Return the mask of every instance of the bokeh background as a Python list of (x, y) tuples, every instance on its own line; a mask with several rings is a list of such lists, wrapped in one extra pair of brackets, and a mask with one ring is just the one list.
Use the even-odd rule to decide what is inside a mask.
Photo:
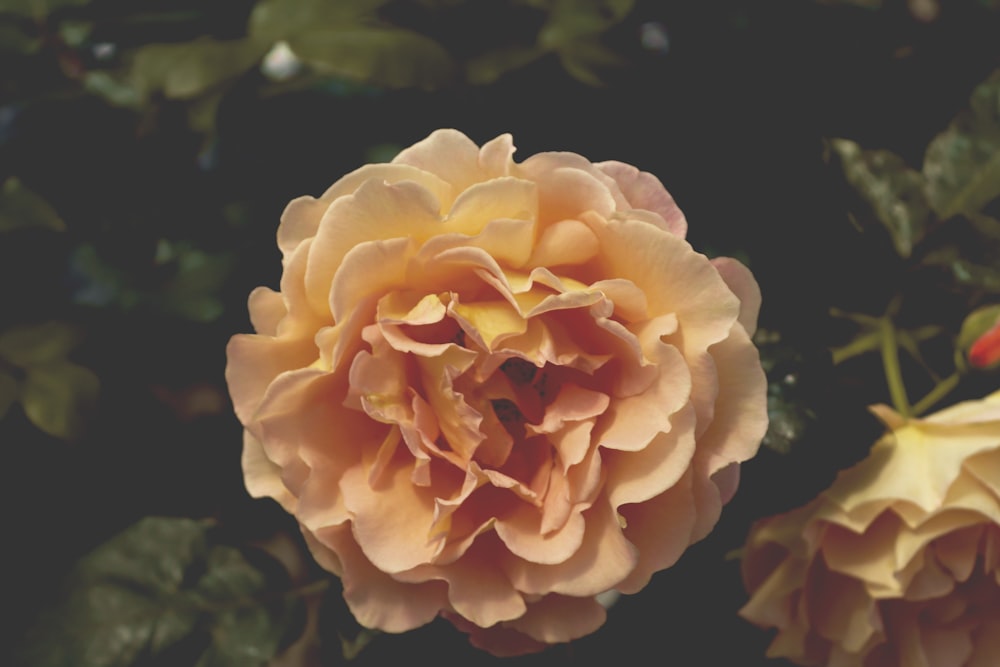
[[(741, 489), (714, 533), (637, 595), (620, 599), (598, 634), (509, 663), (526, 665), (643, 664), (779, 667), (763, 657), (770, 636), (735, 616), (744, 599), (737, 554), (752, 520), (802, 504), (828, 485), (838, 470), (860, 459), (881, 430), (864, 406), (890, 400), (877, 354), (834, 365), (830, 350), (848, 343), (856, 331), (830, 309), (878, 316), (895, 295), (903, 294), (901, 322), (939, 328), (921, 348), (933, 374), (908, 361), (902, 368), (915, 397), (928, 392), (950, 362), (954, 337), (971, 307), (1000, 301), (996, 245), (983, 244), (968, 221), (953, 223), (938, 246), (979, 255), (977, 278), (962, 283), (954, 261), (935, 264), (899, 253), (899, 235), (864, 218), (870, 203), (831, 140), (841, 138), (898, 156), (895, 170), (920, 170), (928, 144), (968, 107), (971, 92), (1000, 65), (1000, 10), (988, 0), (814, 2), (810, 0), (227, 0), (1, 0), (0, 15), (0, 440), (4, 518), (0, 598), (5, 606), (2, 646), (25, 665), (270, 665), (289, 667), (344, 664), (342, 640), (359, 636), (335, 592), (308, 588), (323, 576), (303, 556), (294, 523), (270, 501), (253, 501), (242, 490), (240, 426), (232, 414), (223, 377), (227, 339), (250, 329), (245, 298), (256, 285), (277, 286), (281, 263), (273, 237), (282, 208), (294, 196), (319, 194), (336, 179), (366, 162), (381, 161), (440, 127), (457, 127), (479, 143), (509, 131), (522, 159), (543, 150), (570, 150), (595, 161), (615, 158), (656, 174), (683, 207), (694, 246), (707, 254), (737, 256), (754, 270), (764, 294), (761, 347), (772, 384), (772, 431), (758, 458), (745, 465)], [(72, 654), (73, 637), (97, 631), (67, 606), (84, 556), (136, 521), (151, 516), (206, 520), (216, 541), (237, 548), (261, 574), (265, 590), (300, 601), (267, 616), (255, 634), (273, 634), (273, 655), (246, 655), (224, 647), (250, 631), (236, 623), (227, 639), (208, 614), (194, 625), (193, 638), (163, 648), (152, 641), (108, 645), (99, 656)], [(376, 637), (352, 663), (383, 666), (411, 659), (440, 664), (498, 665), (443, 621), (405, 635)], [(978, 396), (997, 384), (995, 375), (969, 374), (952, 397)]]

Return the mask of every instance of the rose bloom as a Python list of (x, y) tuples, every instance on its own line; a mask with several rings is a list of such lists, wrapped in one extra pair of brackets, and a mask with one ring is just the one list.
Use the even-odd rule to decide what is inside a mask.
[(243, 470), (250, 495), (272, 497), (297, 518), (317, 562), (341, 578), (346, 600), (360, 624), (390, 632), (410, 631), (442, 614), (471, 636), (472, 643), (503, 656), (534, 651), (590, 633), (606, 620), (596, 595), (612, 590), (633, 594), (712, 528), (738, 483), (738, 464), (755, 454), (766, 427), (766, 386), (752, 334), (761, 298), (751, 272), (733, 259), (708, 260), (685, 241), (686, 219), (656, 177), (619, 162), (592, 163), (573, 153), (542, 153), (515, 164), (511, 136), (503, 135), (479, 147), (458, 131), (442, 130), (402, 152), (389, 164), (366, 165), (339, 180), (318, 198), (302, 197), (287, 205), (277, 235), (284, 262), (279, 292), (259, 287), (248, 298), (255, 335), (235, 335), (228, 347), (227, 378), (236, 413), (245, 427)]
[(805, 507), (758, 522), (752, 529), (743, 561), (743, 576), (752, 597), (740, 614), (760, 626), (778, 628), (767, 655), (787, 658), (798, 664), (849, 667), (995, 667), (1000, 664), (1000, 395), (999, 391), (985, 399), (962, 403), (923, 419), (905, 420), (883, 405), (872, 409), (891, 428), (863, 462), (840, 474), (830, 489)]

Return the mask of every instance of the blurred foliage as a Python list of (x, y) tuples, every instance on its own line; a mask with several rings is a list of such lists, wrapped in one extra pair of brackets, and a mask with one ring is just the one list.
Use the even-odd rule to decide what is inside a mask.
[(61, 231), (65, 231), (65, 224), (56, 211), (46, 202), (36, 194), (27, 189), (16, 177), (10, 177), (3, 185), (0, 195), (0, 233), (6, 232), (23, 227), (35, 227)]
[(976, 88), (971, 97), (971, 110), (960, 114), (945, 131), (936, 137), (928, 147), (924, 162), (923, 173), (927, 181), (926, 190), (927, 197), (936, 212), (943, 220), (958, 214), (978, 215), (985, 205), (1000, 195), (1000, 70), (996, 70), (988, 80)]
[(0, 333), (0, 419), (4, 416), (14, 402), (19, 400), (28, 419), (41, 430), (57, 438), (74, 439), (82, 435), (88, 414), (97, 399), (99, 380), (92, 371), (67, 359), (67, 355), (79, 343), (79, 332), (65, 323), (49, 322), (40, 325), (15, 327)]
[(780, 332), (761, 330), (753, 337), (760, 351), (762, 365), (768, 379), (768, 408), (769, 424), (762, 445), (780, 454), (788, 454), (794, 445), (807, 439), (817, 423), (817, 397), (811, 387), (817, 380), (820, 372), (815, 361), (808, 359), (803, 346), (791, 344), (782, 339)]
[[(970, 109), (960, 112), (943, 132), (934, 137), (927, 148), (921, 173), (909, 167), (902, 158), (886, 150), (865, 150), (852, 141), (837, 138), (830, 142), (834, 159), (856, 197), (850, 212), (852, 222), (861, 234), (886, 234), (901, 260), (898, 274), (889, 280), (897, 287), (882, 315), (834, 311), (835, 315), (858, 324), (851, 339), (833, 350), (834, 363), (841, 363), (866, 352), (879, 352), (894, 406), (902, 415), (919, 414), (932, 407), (958, 386), (962, 375), (970, 371), (966, 358), (971, 345), (987, 328), (985, 320), (993, 315), (1000, 290), (1000, 221), (990, 216), (990, 204), (1000, 196), (1000, 70), (996, 70), (971, 93)], [(925, 300), (931, 287), (961, 298), (961, 310), (969, 314), (964, 320), (940, 321), (940, 313), (926, 307), (914, 309), (911, 304)], [(914, 383), (903, 375), (898, 352), (904, 351), (930, 380), (931, 387), (923, 398), (911, 405), (906, 388)], [(935, 361), (925, 357), (923, 342), (944, 336), (953, 353)], [(924, 311), (901, 327), (896, 321), (907, 304), (912, 312)], [(946, 276), (934, 269), (946, 269)]]
[[(635, 0), (488, 0), (490, 14), (519, 11), (526, 19), (509, 25), (517, 34), (504, 34), (504, 43), (496, 48), (465, 48), (468, 41), (460, 32), (430, 36), (420, 29), (457, 15), (470, 16), (466, 2), (408, 2), (404, 0), (353, 0), (347, 3), (324, 0), (256, 0), (242, 24), (234, 11), (222, 36), (198, 34), (189, 39), (192, 30), (218, 10), (196, 4), (179, 11), (157, 11), (155, 2), (118, 6), (110, 13), (100, 0), (8, 0), (0, 6), (0, 46), (19, 56), (37, 56), (44, 43), (54, 50), (67, 81), (60, 87), (67, 91), (81, 88), (104, 98), (111, 104), (148, 112), (162, 102), (174, 100), (187, 104), (190, 125), (201, 132), (213, 132), (218, 104), (238, 83), (258, 89), (262, 95), (328, 87), (332, 81), (344, 80), (381, 88), (435, 90), (464, 81), (485, 85), (551, 54), (559, 60), (569, 75), (589, 85), (603, 86), (606, 74), (627, 64), (625, 58), (603, 42), (605, 34), (628, 17)], [(157, 39), (135, 42), (135, 32), (156, 33)], [(489, 29), (487, 25), (473, 25), (471, 29)]]
[(259, 553), (256, 565), (239, 550), (220, 542), (209, 524), (202, 521), (151, 517), (142, 520), (82, 558), (68, 575), (60, 602), (43, 614), (27, 639), (19, 664), (58, 667), (126, 667), (134, 665), (173, 665), (250, 667), (267, 664), (287, 642), (302, 611), (302, 598), (287, 595), (287, 576), (278, 564), (262, 561)]
[[(275, 527), (295, 536), (283, 511), (247, 499), (239, 472), (240, 428), (227, 409), (223, 349), (231, 333), (248, 330), (245, 297), (258, 284), (278, 285), (274, 226), (289, 198), (321, 190), (361, 162), (386, 160), (436, 127), (452, 124), (479, 141), (511, 130), (524, 155), (543, 150), (573, 150), (594, 159), (623, 159), (658, 175), (686, 210), (693, 246), (740, 258), (751, 266), (765, 293), (758, 343), (768, 380), (769, 429), (761, 456), (746, 465), (741, 489), (715, 534), (639, 594), (621, 599), (601, 633), (516, 664), (572, 665), (620, 659), (622, 645), (655, 652), (667, 638), (681, 663), (764, 665), (762, 637), (731, 615), (743, 597), (734, 570), (720, 570), (720, 555), (739, 543), (750, 520), (812, 497), (843, 467), (863, 456), (872, 439), (864, 403), (891, 401), (916, 415), (956, 396), (975, 396), (996, 388), (1000, 370), (969, 368), (968, 352), (1000, 309), (1000, 87), (996, 0), (941, 2), (683, 0), (233, 0), (0, 0), (0, 397), (0, 435), (16, 477), (6, 506), (15, 509), (8, 568), (13, 634), (27, 630), (17, 665), (273, 665), (393, 664), (431, 651), (456, 664), (492, 664), (446, 624), (377, 639), (350, 617), (337, 582), (325, 580), (296, 536), (281, 557), (256, 547)], [(144, 519), (102, 545), (95, 544), (143, 516), (174, 513), (215, 519)], [(690, 606), (711, 581), (718, 605)]]

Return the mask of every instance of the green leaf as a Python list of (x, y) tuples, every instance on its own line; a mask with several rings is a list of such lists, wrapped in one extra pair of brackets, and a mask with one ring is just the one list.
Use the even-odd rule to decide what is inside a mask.
[(538, 45), (543, 51), (556, 52), (568, 73), (578, 80), (589, 85), (600, 86), (604, 84), (604, 70), (626, 64), (624, 59), (601, 43), (602, 34), (624, 19), (633, 8), (634, 0), (555, 0), (549, 19), (538, 34)]
[(3, 419), (9, 409), (16, 400), (20, 390), (18, 381), (13, 376), (6, 372), (0, 370), (0, 419)]
[(0, 14), (7, 13), (15, 14), (37, 18), (43, 18), (54, 11), (65, 7), (80, 6), (88, 4), (92, 0), (0, 0)]
[(161, 294), (164, 309), (176, 315), (196, 321), (205, 322), (213, 321), (221, 315), (225, 306), (218, 297), (218, 292), (233, 267), (233, 256), (226, 254), (215, 255), (184, 245), (178, 245), (169, 250), (177, 256), (177, 272), (173, 279), (166, 284)]
[(344, 637), (340, 637), (342, 654), (345, 660), (350, 661), (355, 659), (371, 642), (379, 637), (381, 632), (373, 629), (363, 628), (354, 638), (350, 639)]
[(266, 50), (251, 40), (239, 40), (219, 41), (204, 36), (194, 41), (186, 43), (154, 44), (144, 46), (136, 53), (132, 68), (132, 75), (135, 87), (146, 96), (161, 91), (168, 99), (188, 99), (196, 97), (237, 77), (253, 67), (263, 56)]
[(140, 665), (193, 665), (197, 667), (252, 667), (266, 664), (278, 651), (297, 605), (280, 591), (262, 570), (250, 563), (239, 550), (218, 543), (206, 522), (167, 518), (145, 518), (84, 557), (67, 578), (65, 594), (59, 605), (42, 615), (27, 638), (20, 663), (37, 667), (132, 667)]
[(558, 50), (581, 37), (591, 37), (598, 36), (614, 25), (620, 22), (630, 13), (634, 6), (634, 0), (556, 0), (549, 19), (539, 35), (540, 44), (548, 48)]
[(82, 79), (84, 88), (89, 92), (98, 95), (114, 105), (134, 109), (138, 108), (142, 101), (142, 92), (136, 88), (135, 82), (131, 78), (116, 76), (110, 72), (101, 70), (86, 71)]
[(349, 2), (332, 2), (328, 0), (261, 0), (254, 7), (249, 20), (248, 31), (251, 38), (265, 45), (269, 48), (276, 42), (287, 39), (297, 34), (315, 29), (360, 27), (371, 24), (376, 18), (376, 10), (386, 4), (389, 0), (353, 0)]
[(17, 366), (24, 368), (34, 365), (62, 360), (72, 348), (78, 344), (80, 337), (79, 331), (67, 323), (51, 321), (42, 324), (16, 327), (0, 333), (0, 357)]
[(834, 4), (853, 5), (872, 10), (881, 8), (883, 4), (883, 0), (818, 0), (824, 4)]
[(817, 373), (818, 369), (802, 353), (799, 347), (783, 341), (777, 332), (759, 331), (755, 339), (760, 350), (761, 362), (768, 381), (768, 397), (767, 401), (769, 421), (768, 429), (762, 441), (762, 445), (779, 453), (786, 454), (805, 438), (817, 421), (817, 415), (811, 406), (812, 400), (808, 390), (809, 378)]
[(451, 82), (454, 75), (454, 63), (442, 46), (430, 38), (408, 30), (393, 28), (367, 28), (359, 27), (346, 29), (320, 28), (295, 35), (288, 40), (291, 50), (303, 61), (323, 75), (345, 78), (380, 86), (395, 88), (416, 87), (429, 90), (441, 87)]
[(66, 227), (62, 219), (48, 203), (21, 183), (19, 179), (12, 177), (7, 179), (0, 191), (0, 232), (10, 231), (19, 228), (28, 228), (33, 227), (64, 231)]
[(630, 0), (619, 2), (612, 0), (556, 0), (548, 20), (539, 33), (538, 44), (546, 50), (560, 52), (580, 39), (593, 40), (599, 38), (607, 29), (621, 21), (631, 10), (634, 3)]
[(560, 59), (564, 67), (570, 75), (583, 83), (594, 86), (603, 86), (605, 82), (605, 75), (608, 70), (626, 64), (625, 60), (606, 47), (595, 41), (589, 40), (578, 40), (564, 47), (560, 52)]
[(976, 287), (994, 293), (1000, 293), (1000, 266), (995, 265), (984, 265), (960, 258), (952, 261), (949, 265), (954, 276), (959, 283)]
[(545, 54), (539, 46), (515, 46), (483, 54), (466, 62), (466, 77), (470, 84), (483, 85), (492, 83), (508, 72), (521, 68), (533, 62)]
[(889, 233), (896, 250), (903, 258), (911, 256), (914, 245), (923, 237), (929, 222), (931, 211), (924, 190), (925, 185), (923, 176), (907, 166), (899, 156), (884, 150), (864, 150), (856, 143), (843, 139), (833, 139), (829, 143), (839, 157), (846, 180), (870, 208), (875, 217)]
[(0, 20), (0, 51), (6, 51), (26, 55), (31, 55), (37, 53), (41, 47), (42, 43), (41, 37), (37, 35), (37, 31), (33, 31), (33, 34), (29, 34), (24, 30), (25, 26), (5, 21)]
[(972, 214), (979, 212), (985, 205), (1000, 195), (1000, 70), (996, 70), (988, 80), (976, 88), (970, 99), (972, 110), (959, 114), (945, 131), (932, 140), (926, 151), (923, 170), (927, 180), (927, 194), (933, 208), (944, 219), (961, 213)]
[(26, 415), (33, 424), (43, 431), (53, 436), (66, 439), (75, 439), (82, 434), (88, 413), (96, 402), (100, 381), (91, 370), (69, 361), (60, 361), (29, 367), (22, 390), (21, 401)]

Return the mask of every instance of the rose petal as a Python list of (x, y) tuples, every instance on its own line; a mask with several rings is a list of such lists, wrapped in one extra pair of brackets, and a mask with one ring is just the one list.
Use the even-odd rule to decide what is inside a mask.
[(689, 471), (667, 490), (648, 501), (621, 506), (617, 511), (626, 519), (625, 537), (635, 546), (638, 557), (634, 568), (627, 577), (614, 586), (625, 594), (637, 592), (647, 585), (653, 573), (672, 566), (691, 542), (691, 534), (694, 524), (694, 514), (692, 492), (692, 473)]
[[(430, 531), (434, 512), (434, 499), (432, 493), (411, 484), (407, 466), (398, 465), (384, 473), (376, 487), (369, 486), (367, 469), (358, 465), (345, 472), (340, 483), (345, 505), (351, 514), (353, 535), (368, 560), (382, 572), (398, 573), (432, 561), (441, 551), (443, 544), (441, 540), (432, 540)], [(385, 507), (392, 507), (393, 511), (387, 514)]]
[(716, 269), (729, 288), (739, 299), (740, 307), (738, 320), (748, 335), (752, 336), (756, 330), (758, 316), (762, 300), (760, 289), (750, 270), (734, 258), (720, 257), (711, 260), (712, 264)]
[(226, 347), (227, 361), (225, 376), (236, 414), (244, 424), (252, 421), (268, 387), (279, 375), (287, 371), (306, 367), (315, 361), (317, 355), (299, 340), (278, 340), (271, 337), (247, 334), (233, 336)]
[(675, 484), (684, 475), (694, 454), (696, 445), (693, 431), (694, 423), (693, 409), (689, 405), (671, 415), (671, 430), (666, 433), (657, 433), (644, 449), (633, 451), (604, 450), (606, 484), (612, 506), (617, 508), (627, 503), (644, 502), (659, 495)]
[(344, 525), (318, 531), (313, 537), (315, 541), (307, 540), (313, 553), (317, 554), (317, 545), (334, 552), (338, 560), (342, 562), (341, 579), (344, 597), (359, 625), (392, 633), (406, 632), (431, 622), (442, 609), (448, 609), (447, 585), (440, 581), (431, 581), (419, 584), (403, 583), (395, 580), (370, 562), (358, 547), (348, 526)]
[(550, 594), (529, 605), (526, 613), (519, 618), (506, 624), (510, 628), (521, 632), (538, 641), (548, 644), (567, 642), (592, 633), (606, 621), (606, 611), (593, 597), (577, 598), (562, 595)]
[[(321, 312), (330, 308), (331, 287), (337, 275), (342, 282), (352, 269), (343, 270), (347, 258), (362, 248), (381, 247), (397, 247), (407, 239), (422, 240), (442, 230), (438, 203), (431, 192), (410, 181), (393, 184), (372, 180), (363, 182), (353, 195), (342, 197), (334, 202), (323, 217), (312, 244), (305, 276), (307, 296), (314, 310)], [(367, 274), (371, 275), (373, 266), (394, 266), (390, 264), (369, 264)], [(334, 317), (338, 322), (345, 313), (334, 311)]]
[(531, 267), (550, 267), (581, 264), (593, 258), (600, 248), (592, 231), (584, 224), (576, 220), (569, 219), (556, 222), (547, 227), (535, 245), (527, 265)]
[(269, 336), (275, 336), (278, 332), (278, 324), (289, 313), (280, 293), (265, 287), (258, 287), (252, 291), (248, 299), (248, 308), (252, 325), (257, 333)]
[(687, 221), (671, 195), (666, 190), (658, 178), (633, 166), (615, 161), (607, 161), (595, 165), (603, 172), (613, 178), (632, 207), (655, 212), (661, 217), (666, 230), (681, 238), (685, 237), (687, 229)]
[(447, 581), (449, 603), (456, 613), (480, 627), (487, 627), (522, 616), (527, 608), (522, 595), (517, 592), (506, 577), (493, 564), (493, 555), (499, 546), (495, 544), (488, 544), (489, 540), (481, 539), (459, 559), (443, 567), (423, 565), (396, 576), (400, 580), (417, 582), (433, 580)]
[(495, 526), (496, 534), (510, 551), (517, 556), (533, 563), (551, 564), (564, 562), (578, 550), (583, 540), (585, 529), (585, 520), (581, 514), (571, 515), (559, 529), (544, 534), (541, 527), (542, 516), (536, 507), (522, 503), (509, 515), (498, 519)]
[[(586, 521), (586, 529), (578, 548), (572, 556), (560, 563), (539, 563), (529, 560), (506, 559), (502, 565), (517, 589), (526, 593), (543, 594), (551, 592), (575, 596), (592, 596), (618, 586), (636, 566), (638, 555), (635, 548), (624, 536), (620, 525), (606, 498), (599, 497), (583, 515)], [(600, 568), (593, 567), (593, 563), (602, 563)]]
[(276, 464), (268, 458), (259, 441), (245, 429), (243, 442), (242, 463), (245, 485), (249, 494), (254, 498), (273, 497), (287, 512), (294, 513), (296, 506), (296, 500), (281, 481), (281, 467)]

